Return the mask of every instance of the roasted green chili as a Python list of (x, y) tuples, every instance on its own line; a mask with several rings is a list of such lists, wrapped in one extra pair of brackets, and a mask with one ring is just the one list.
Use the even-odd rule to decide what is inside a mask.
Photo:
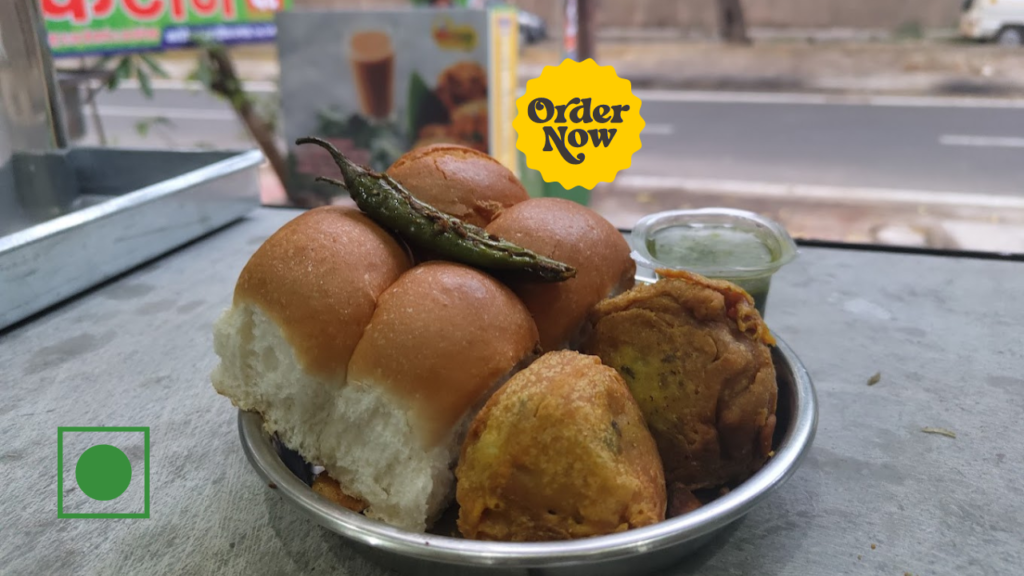
[(430, 251), (444, 258), (491, 271), (523, 275), (546, 282), (560, 282), (576, 276), (576, 270), (566, 264), (547, 258), (488, 233), (483, 229), (462, 221), (418, 200), (400, 184), (389, 176), (359, 166), (345, 157), (330, 143), (314, 137), (296, 139), (296, 144), (316, 144), (329, 152), (342, 173), (343, 181), (320, 176), (317, 180), (345, 188), (360, 209), (380, 225), (392, 230), (414, 246)]

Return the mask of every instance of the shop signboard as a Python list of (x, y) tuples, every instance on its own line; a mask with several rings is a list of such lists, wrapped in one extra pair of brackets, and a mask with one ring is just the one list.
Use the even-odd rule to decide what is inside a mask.
[(294, 0), (40, 0), (50, 47), (55, 57), (169, 50), (191, 46), (193, 33), (222, 44), (234, 44), (272, 42), (276, 38), (275, 13), (290, 9)]

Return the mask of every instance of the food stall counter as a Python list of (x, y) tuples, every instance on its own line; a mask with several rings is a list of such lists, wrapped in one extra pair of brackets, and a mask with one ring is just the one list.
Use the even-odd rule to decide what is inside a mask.
[[(1024, 324), (1024, 310), (1012, 304), (1013, 295), (1024, 292), (1024, 264), (1012, 261), (803, 246), (799, 257), (774, 277), (766, 321), (797, 353), (815, 380), (820, 410), (816, 441), (795, 476), (768, 500), (673, 570), (676, 574), (1010, 574), (1024, 563), (1020, 543), (1024, 538), (1024, 448), (1015, 435), (1024, 406), (1019, 327)], [(6, 529), (0, 543), (0, 571), (12, 574), (168, 574), (235, 573), (375, 576), (389, 573), (292, 508), (252, 470), (240, 446), (236, 410), (211, 387), (210, 374), (217, 362), (212, 343), (212, 325), (229, 303), (237, 277), (251, 254), (271, 233), (299, 214), (298, 210), (262, 208), (243, 220), (125, 274), (0, 333), (0, 388), (6, 392), (0, 405), (2, 508)], [(148, 427), (148, 518), (58, 518), (58, 428), (78, 426)], [(75, 489), (64, 485), (61, 498), (73, 498)]]

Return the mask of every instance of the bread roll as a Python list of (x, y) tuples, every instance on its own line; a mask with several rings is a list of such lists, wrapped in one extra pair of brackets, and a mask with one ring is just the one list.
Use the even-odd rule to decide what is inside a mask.
[(463, 265), (446, 262), (429, 262), (413, 268), (382, 294), (376, 312), (354, 353), (349, 368), (349, 387), (380, 398), (361, 432), (347, 438), (335, 461), (324, 466), (348, 493), (369, 502), (368, 515), (408, 529), (422, 531), (445, 509), (452, 495), (454, 480), (452, 471), (467, 424), (492, 391), (534, 355), (538, 340), (536, 328), (527, 310), (509, 289), (485, 273)]
[(215, 389), (241, 409), (261, 413), (266, 427), (308, 462), (326, 469), (315, 489), (330, 500), (406, 530), (423, 531), (454, 495), (452, 468), (465, 427), (478, 406), (521, 363), (528, 362), (537, 347), (537, 331), (529, 312), (509, 289), (483, 272), (457, 264), (438, 262), (412, 268), (404, 246), (359, 212), (348, 208), (330, 207), (308, 211), (284, 226), (258, 249), (239, 276), (233, 304), (214, 325), (214, 347), (221, 361), (211, 376)]
[(286, 224), (262, 244), (243, 269), (235, 287), (233, 307), (218, 325), (226, 329), (219, 343), (230, 359), (240, 362), (218, 372), (217, 380), (228, 386), (224, 379), (241, 379), (246, 371), (258, 368), (281, 368), (274, 348), (264, 346), (255, 357), (239, 355), (254, 353), (253, 345), (268, 343), (260, 339), (268, 322), (272, 322), (291, 347), (302, 370), (314, 377), (344, 382), (350, 357), (373, 313), (378, 296), (412, 265), (403, 245), (356, 209), (344, 207), (321, 207), (304, 213)]
[(488, 232), (543, 255), (576, 267), (577, 277), (558, 283), (517, 282), (510, 285), (532, 313), (539, 330), (542, 348), (547, 351), (576, 346), (581, 337), (587, 315), (591, 308), (603, 299), (629, 289), (634, 285), (636, 268), (628, 244), (621, 233), (599, 214), (575, 202), (557, 198), (533, 198), (506, 209), (486, 228)]
[(489, 155), (469, 147), (452, 144), (433, 144), (412, 150), (400, 157), (386, 172), (406, 188), (416, 198), (446, 213), (473, 225), (484, 227), (503, 209), (528, 199), (529, 195), (521, 183), (511, 171)]

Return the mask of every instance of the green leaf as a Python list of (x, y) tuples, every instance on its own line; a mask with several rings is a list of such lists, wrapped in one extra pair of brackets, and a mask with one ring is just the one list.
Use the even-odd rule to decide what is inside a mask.
[(157, 61), (147, 54), (140, 54), (139, 57), (157, 77), (164, 78), (168, 78), (169, 75), (166, 71)]
[(135, 123), (135, 131), (142, 137), (146, 137), (151, 129), (155, 126), (162, 126), (171, 127), (175, 124), (165, 116), (157, 116), (155, 117), (147, 118), (140, 120)]
[(126, 55), (121, 60), (115, 70), (115, 74), (122, 80), (130, 78), (132, 76), (134, 69), (134, 62), (131, 55)]
[(196, 70), (190, 75), (190, 79), (200, 82), (204, 86), (209, 89), (211, 87), (212, 79), (212, 73), (209, 62), (205, 57), (199, 59)]
[(94, 70), (107, 70), (109, 63), (114, 60), (114, 56), (108, 55), (103, 57), (91, 68)]
[(436, 123), (445, 124), (449, 123), (449, 114), (447, 109), (434, 91), (429, 88), (426, 83), (418, 73), (413, 72), (410, 80), (408, 101), (409, 111), (409, 139), (415, 142), (421, 129), (426, 125)]
[(113, 90), (117, 88), (122, 80), (130, 77), (131, 65), (131, 60), (129, 56), (124, 56), (119, 61), (113, 72), (107, 81), (107, 86), (108, 90)]
[(151, 83), (149, 73), (141, 68), (138, 68), (136, 74), (137, 78), (139, 82), (141, 90), (146, 97), (150, 99), (153, 97), (153, 92)]

